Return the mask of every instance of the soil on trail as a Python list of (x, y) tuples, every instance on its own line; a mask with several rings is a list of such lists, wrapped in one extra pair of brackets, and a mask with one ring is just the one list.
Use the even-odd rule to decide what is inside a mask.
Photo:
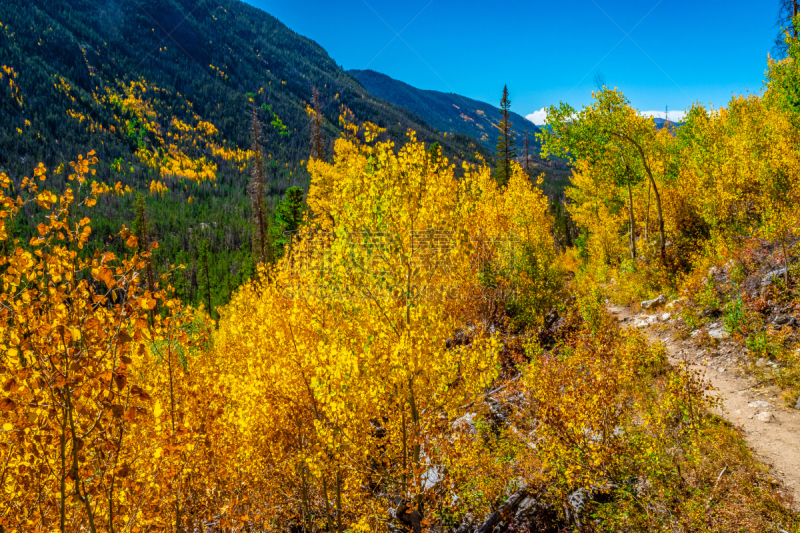
[(772, 476), (781, 481), (787, 492), (793, 496), (795, 507), (800, 507), (800, 410), (784, 406), (778, 388), (758, 380), (744, 371), (745, 356), (730, 339), (722, 340), (716, 348), (698, 348), (692, 340), (682, 340), (669, 320), (660, 320), (659, 315), (633, 314), (628, 307), (608, 306), (609, 311), (626, 327), (637, 327), (643, 329), (652, 340), (662, 342), (666, 347), (670, 363), (674, 365), (684, 362), (689, 370), (698, 370), (702, 377), (713, 386), (712, 394), (719, 396), (722, 408), (714, 410), (742, 430), (747, 443), (758, 460), (770, 467)]

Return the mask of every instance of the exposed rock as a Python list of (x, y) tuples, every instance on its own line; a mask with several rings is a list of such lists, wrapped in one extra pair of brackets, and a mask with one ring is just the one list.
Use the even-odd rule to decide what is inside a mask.
[(797, 322), (794, 316), (789, 315), (777, 316), (773, 321), (773, 325), (774, 324), (778, 326), (783, 326), (787, 325), (791, 326), (795, 326)]
[(435, 465), (428, 468), (421, 477), (422, 490), (426, 490), (431, 489), (437, 486), (444, 478), (444, 467), (440, 465)]
[(772, 421), (774, 417), (773, 414), (767, 411), (758, 412), (755, 416), (756, 419), (763, 422), (768, 423)]
[(664, 313), (660, 316), (660, 320), (664, 322), (668, 321), (671, 317), (672, 316), (671, 313), (670, 313), (666, 312), (668, 313)]
[(658, 297), (654, 299), (641, 302), (641, 307), (644, 309), (649, 309), (658, 306), (663, 305), (667, 303), (667, 298), (663, 294), (658, 296)]
[(777, 269), (770, 272), (763, 277), (761, 283), (761, 287), (764, 288), (768, 286), (772, 283), (774, 278), (783, 276), (786, 272), (786, 267)]
[(467, 513), (462, 520), (459, 526), (455, 529), (455, 533), (471, 533), (475, 530), (477, 526), (475, 518), (471, 513)]
[(551, 506), (531, 497), (526, 497), (520, 504), (508, 531), (526, 532), (553, 533), (565, 530), (564, 528), (567, 524), (563, 520), (559, 518), (557, 511)]
[(796, 402), (795, 408), (799, 410), (800, 410), (800, 397), (798, 397), (797, 404)]
[(451, 429), (455, 430), (460, 429), (466, 431), (471, 434), (476, 434), (475, 417), (475, 413), (466, 413), (466, 414), (455, 420), (451, 424)]
[(667, 304), (666, 303), (665, 309), (668, 311), (672, 311), (684, 301), (684, 298), (680, 298), (672, 301)]
[(709, 336), (715, 339), (720, 340), (726, 339), (730, 337), (729, 333), (722, 327), (712, 329), (708, 331)]
[(529, 496), (522, 500), (515, 515), (515, 519), (518, 519), (528, 514), (531, 509), (539, 502), (533, 498)]
[(579, 489), (568, 496), (567, 501), (564, 506), (566, 518), (569, 522), (575, 524), (579, 529), (581, 526), (581, 517), (588, 501), (590, 500), (590, 493), (584, 489)]
[(760, 401), (755, 401), (749, 404), (748, 403), (748, 407), (755, 408), (767, 408), (771, 405), (767, 402), (759, 400)]
[(545, 316), (545, 329), (549, 328), (558, 320), (559, 316), (558, 312), (554, 310), (550, 312)]

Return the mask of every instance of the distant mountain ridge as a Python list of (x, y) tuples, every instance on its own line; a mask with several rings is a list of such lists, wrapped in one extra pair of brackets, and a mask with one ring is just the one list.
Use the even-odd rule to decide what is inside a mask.
[[(450, 134), (460, 133), (477, 139), (484, 148), (494, 150), (499, 132), (496, 126), (502, 119), (499, 109), (493, 105), (456, 94), (416, 88), (408, 84), (372, 70), (349, 70), (348, 73), (360, 82), (368, 92), (377, 97), (406, 108), (415, 114), (424, 118), (427, 123), (440, 131)], [(525, 128), (527, 126), (531, 147), (538, 146), (535, 135), (540, 129), (521, 115), (511, 112), (510, 117), (518, 148), (522, 147)]]
[[(315, 42), (294, 32), (272, 16), (239, 0), (29, 0), (25, 2), (0, 2), (0, 64), (13, 70), (13, 82), (20, 95), (18, 104), (9, 98), (0, 98), (0, 167), (16, 176), (30, 171), (28, 157), (56, 166), (93, 147), (103, 163), (98, 172), (106, 178), (106, 165), (118, 158), (132, 160), (137, 170), (136, 141), (128, 134), (125, 115), (106, 101), (141, 82), (148, 86), (143, 98), (168, 125), (172, 115), (194, 127), (196, 115), (219, 130), (218, 138), (234, 148), (248, 149), (250, 142), (247, 93), (258, 93), (257, 104), (266, 103), (282, 119), (291, 135), (283, 137), (268, 131), (263, 147), (296, 174), (305, 174), (300, 161), (307, 159), (310, 149), (307, 108), (314, 85), (321, 93), (329, 155), (332, 141), (340, 132), (338, 118), (342, 105), (352, 110), (357, 121), (369, 121), (388, 129), (386, 136), (403, 143), (407, 129), (414, 129), (422, 141), (440, 143), (449, 157), (471, 156), (482, 148), (466, 138), (448, 138), (434, 132), (424, 119), (400, 107), (370, 95)], [(138, 138), (149, 151), (157, 149), (152, 131)]]
[[(309, 106), (314, 86), (320, 93), (325, 158), (333, 157), (333, 143), (342, 130), (338, 119), (344, 108), (351, 110), (356, 122), (369, 121), (387, 130), (380, 137), (404, 145), (410, 128), (423, 143), (438, 143), (451, 162), (474, 161), (476, 153), (490, 160), (492, 153), (468, 135), (443, 135), (410, 110), (372, 96), (314, 41), (298, 34), (267, 13), (239, 0), (29, 0), (0, 2), (0, 169), (18, 185), (41, 161), (48, 168), (47, 187), (58, 192), (67, 188), (68, 162), (94, 149), (99, 159), (93, 179), (114, 185), (118, 182), (145, 194), (152, 238), (160, 243), (152, 259), (158, 274), (167, 271), (172, 263), (189, 266), (172, 280), (178, 294), (185, 301), (198, 304), (202, 293), (198, 267), (202, 244), (208, 246), (211, 268), (205, 273), (212, 307), (225, 303), (231, 291), (252, 274), (252, 201), (247, 192), (250, 179), (251, 97), (265, 126), (260, 141), (267, 162), (266, 191), (276, 241), (283, 238), (274, 208), (291, 185), (308, 189), (309, 177), (304, 164), (310, 154)], [(92, 212), (92, 244), (112, 242), (119, 254), (127, 253), (125, 243), (115, 237), (123, 224), (130, 226), (136, 216), (133, 195), (103, 197)], [(13, 235), (29, 243), (43, 214), (27, 203), (25, 214), (14, 221)]]

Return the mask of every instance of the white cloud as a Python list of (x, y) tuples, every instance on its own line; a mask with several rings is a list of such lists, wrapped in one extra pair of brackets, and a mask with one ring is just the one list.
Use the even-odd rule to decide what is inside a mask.
[[(685, 111), (668, 111), (668, 120), (675, 122), (682, 122), (685, 116)], [(649, 116), (655, 118), (665, 118), (665, 111), (641, 111), (640, 114), (645, 116)]]
[[(547, 117), (547, 108), (544, 107), (539, 110), (527, 115), (526, 118), (538, 126), (543, 125)], [(673, 122), (682, 122), (686, 115), (685, 111), (668, 111), (668, 119)], [(644, 116), (648, 116), (656, 118), (665, 118), (665, 111), (641, 111), (640, 114)]]
[(543, 125), (546, 119), (547, 115), (547, 111), (544, 107), (539, 110), (533, 113), (526, 116), (526, 118), (538, 126)]

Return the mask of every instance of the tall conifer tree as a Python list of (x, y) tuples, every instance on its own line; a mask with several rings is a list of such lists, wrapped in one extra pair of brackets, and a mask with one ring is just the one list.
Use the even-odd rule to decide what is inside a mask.
[(496, 179), (501, 185), (506, 183), (511, 175), (511, 162), (516, 156), (515, 140), (511, 130), (512, 124), (509, 119), (509, 113), (511, 105), (507, 84), (504, 88), (500, 106), (503, 119), (498, 126), (500, 133), (498, 139), (496, 157), (497, 158)]
[(248, 189), (252, 204), (254, 221), (253, 244), (253, 255), (255, 263), (272, 263), (274, 259), (270, 240), (269, 225), (269, 215), (266, 209), (264, 196), (266, 192), (265, 164), (260, 144), (262, 125), (259, 119), (256, 104), (251, 96), (252, 105), (251, 110), (251, 124), (252, 150), (254, 154), (254, 161), (251, 180)]
[(320, 95), (316, 85), (312, 89), (312, 98), (311, 107), (309, 111), (311, 115), (311, 152), (310, 157), (313, 159), (324, 159), (324, 154), (323, 141), (321, 127), (322, 116), (321, 112)]
[(528, 129), (526, 124), (525, 131), (523, 148), (525, 156), (525, 164), (524, 168), (525, 168), (526, 175), (530, 175), (530, 161), (529, 156), (530, 145)]

